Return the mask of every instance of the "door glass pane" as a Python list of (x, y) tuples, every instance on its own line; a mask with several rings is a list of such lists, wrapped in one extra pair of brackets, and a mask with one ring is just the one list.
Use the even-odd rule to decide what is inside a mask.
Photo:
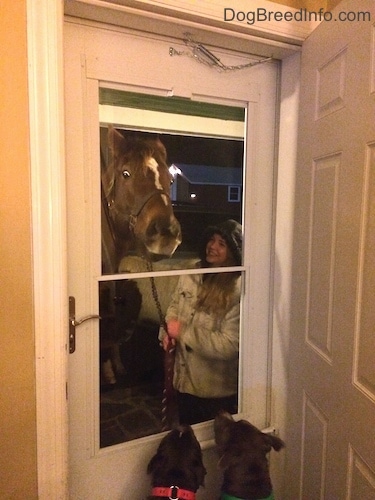
[(139, 287), (131, 280), (106, 281), (99, 284), (101, 321), (100, 328), (101, 387), (100, 394), (100, 446), (104, 447), (162, 431), (163, 358), (158, 339), (158, 322), (138, 318), (141, 301), (140, 290), (148, 286), (148, 278), (138, 279)]
[[(100, 447), (109, 446), (163, 431), (162, 423), (164, 376), (164, 351), (160, 345), (159, 330), (181, 274), (201, 276), (202, 236), (208, 227), (216, 226), (230, 219), (242, 224), (243, 190), (245, 110), (241, 108), (193, 102), (189, 100), (144, 95), (101, 89), (100, 98), (100, 119), (102, 218), (102, 275), (98, 280), (100, 308)], [(229, 277), (228, 268), (213, 265), (215, 273), (226, 272)], [(230, 261), (229, 267), (241, 265), (241, 260)], [(208, 276), (211, 270), (205, 269), (202, 274)]]

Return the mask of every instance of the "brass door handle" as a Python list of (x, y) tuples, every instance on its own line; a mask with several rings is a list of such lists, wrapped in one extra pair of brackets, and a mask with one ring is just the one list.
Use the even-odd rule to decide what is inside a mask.
[(75, 328), (85, 322), (91, 319), (101, 319), (100, 315), (94, 314), (85, 316), (82, 318), (77, 320), (75, 317), (75, 298), (71, 296), (69, 298), (69, 352), (70, 354), (75, 352), (76, 345), (75, 336)]

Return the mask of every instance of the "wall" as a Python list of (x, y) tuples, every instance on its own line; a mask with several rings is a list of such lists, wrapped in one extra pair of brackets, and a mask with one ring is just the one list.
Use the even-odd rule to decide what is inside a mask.
[(0, 427), (1, 431), (0, 448), (0, 497), (8, 499), (37, 499), (36, 421), (34, 351), (32, 276), (29, 150), (28, 145), (27, 43), (26, 36), (26, 0), (2, 0), (0, 7), (0, 93), (1, 97), (0, 126), (0, 168), (1, 174), (0, 193), (1, 197), (0, 220), (1, 233), (0, 256), (2, 262), (0, 296), (1, 309), (0, 316), (1, 347), (0, 352)]
[(321, 7), (325, 10), (332, 10), (341, 0), (271, 0), (276, 3), (277, 3), (297, 9), (304, 8), (312, 12), (318, 12)]
[[(35, 385), (31, 244), (32, 238), (30, 218), (30, 190), (27, 73), (26, 0), (2, 0), (0, 4), (0, 88), (1, 102), (0, 115), (1, 141), (0, 145), (1, 195), (0, 221), (1, 233), (0, 255), (2, 260), (0, 296), (1, 309), (0, 318), (1, 347), (0, 352), (0, 427), (1, 431), (0, 450), (0, 490), (2, 499), (38, 499), (37, 482), (36, 434), (36, 408)], [(327, 1), (331, 5), (335, 0)]]

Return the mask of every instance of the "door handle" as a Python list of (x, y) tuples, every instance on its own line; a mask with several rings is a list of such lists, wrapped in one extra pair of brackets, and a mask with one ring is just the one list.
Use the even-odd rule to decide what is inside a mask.
[(75, 333), (76, 327), (80, 325), (86, 321), (92, 319), (101, 319), (100, 315), (94, 314), (85, 316), (77, 320), (75, 317), (75, 297), (71, 296), (69, 298), (69, 352), (70, 354), (75, 352), (76, 344), (76, 338), (75, 340), (76, 332)]

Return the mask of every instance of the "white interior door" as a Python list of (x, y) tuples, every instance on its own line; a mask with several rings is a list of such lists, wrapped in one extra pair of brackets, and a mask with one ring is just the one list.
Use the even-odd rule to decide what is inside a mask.
[[(244, 227), (246, 248), (243, 269), (246, 283), (243, 321), (246, 331), (241, 348), (242, 367), (240, 377), (241, 411), (260, 427), (268, 426), (269, 410), (267, 405), (269, 289), (264, 283), (270, 283), (270, 263), (272, 250), (272, 217), (274, 174), (274, 146), (277, 64), (269, 63), (237, 72), (220, 73), (188, 56), (170, 57), (170, 40), (130, 33), (126, 29), (80, 24), (67, 20), (64, 33), (65, 53), (66, 132), (68, 223), (69, 295), (76, 297), (76, 319), (98, 313), (98, 281), (101, 275), (100, 232), (99, 86), (165, 96), (174, 95), (211, 102), (244, 105), (247, 115), (246, 146), (246, 173)], [(160, 439), (159, 434), (104, 448), (100, 448), (99, 429), (99, 329), (97, 320), (92, 319), (77, 327), (76, 350), (69, 358), (70, 484), (70, 496), (74, 499), (140, 499), (148, 494), (150, 482), (145, 469)], [(219, 485), (215, 474), (208, 476), (204, 490), (199, 492), (198, 498), (217, 498)], [(213, 437), (211, 424), (199, 424), (196, 429), (199, 439), (205, 443)], [(222, 53), (234, 64), (244, 63), (247, 59), (234, 54)], [(205, 450), (206, 467), (216, 471), (216, 460)], [(173, 40), (175, 50), (186, 52), (186, 46)], [(251, 297), (252, 307), (245, 306)]]
[[(288, 410), (286, 493), (284, 499), (375, 499), (375, 441), (374, 418), (375, 413), (374, 314), (375, 283), (374, 279), (375, 197), (375, 62), (374, 29), (375, 9), (373, 0), (349, 1), (341, 2), (332, 14), (332, 21), (322, 23), (303, 45), (298, 157), (296, 182), (291, 340)], [(351, 21), (338, 21), (339, 12)]]

